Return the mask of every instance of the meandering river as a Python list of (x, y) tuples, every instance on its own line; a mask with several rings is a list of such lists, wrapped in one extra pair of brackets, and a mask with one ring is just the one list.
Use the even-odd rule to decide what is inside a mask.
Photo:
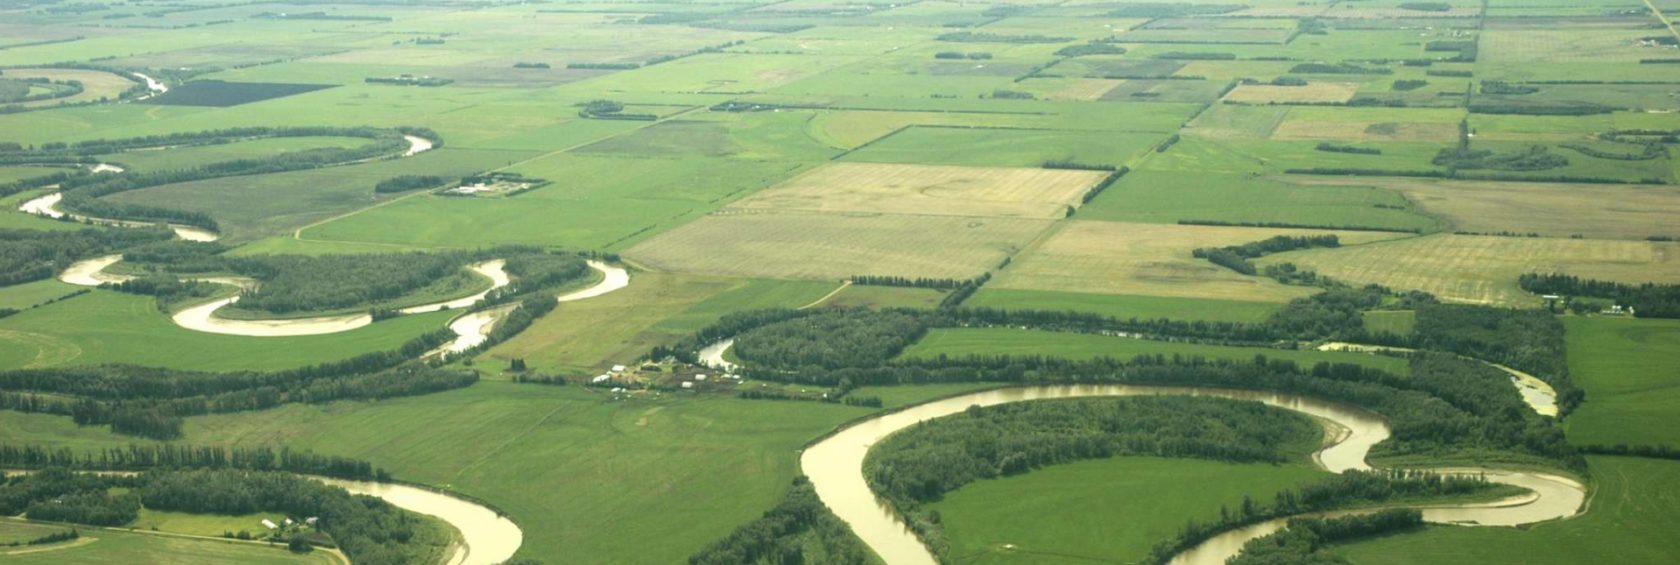
[[(924, 403), (855, 423), (806, 448), (801, 457), (802, 471), (809, 477), (820, 499), (890, 565), (929, 565), (938, 561), (884, 500), (877, 498), (864, 479), (863, 464), (869, 449), (890, 435), (925, 420), (956, 414), (972, 406), (985, 406), (1040, 399), (1128, 396), (1203, 396), (1255, 401), (1305, 414), (1329, 423), (1341, 434), (1313, 455), (1316, 464), (1331, 473), (1370, 468), (1364, 460), (1372, 447), (1390, 436), (1390, 428), (1380, 415), (1355, 407), (1295, 395), (1258, 391), (1210, 388), (1115, 385), (1060, 385), (989, 390)], [(1490, 481), (1527, 488), (1534, 493), (1492, 503), (1451, 505), (1425, 509), (1425, 519), (1432, 522), (1486, 525), (1518, 525), (1578, 515), (1585, 500), (1585, 487), (1569, 478), (1544, 473), (1464, 468), (1434, 469), (1444, 473), (1486, 474)], [(1174, 558), (1174, 564), (1219, 565), (1238, 552), (1245, 541), (1279, 530), (1287, 520), (1278, 520), (1224, 533)]]

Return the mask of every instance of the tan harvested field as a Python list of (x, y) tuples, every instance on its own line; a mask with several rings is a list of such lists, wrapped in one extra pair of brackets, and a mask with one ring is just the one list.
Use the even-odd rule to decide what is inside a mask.
[(1427, 211), (1451, 221), (1451, 231), (1536, 233), (1556, 237), (1579, 235), (1587, 238), (1643, 240), (1653, 235), (1680, 236), (1680, 225), (1674, 221), (1680, 217), (1680, 188), (1667, 186), (1591, 185), (1572, 183), (1541, 183), (1443, 180), (1410, 178), (1361, 178), (1356, 181), (1318, 177), (1287, 177), (1286, 181), (1306, 185), (1363, 185), (1400, 191)]
[(1337, 233), (1346, 245), (1395, 237), (1395, 234), (1368, 232), (1331, 232), (1319, 230), (1192, 226), (1086, 221), (1071, 221), (1038, 246), (1019, 256), (988, 287), (1014, 289), (1281, 302), (1313, 293), (1314, 289), (1286, 286), (1266, 278), (1245, 276), (1190, 256), (1195, 248), (1240, 244), (1280, 235)]
[(36, 68), (15, 68), (6, 70), (4, 77), (14, 79), (37, 78), (46, 78), (53, 81), (82, 81), (84, 91), (69, 97), (21, 103), (25, 107), (53, 106), (62, 103), (79, 103), (97, 100), (103, 97), (115, 98), (123, 92), (139, 84), (120, 75), (104, 71), (77, 69)]
[(792, 210), (831, 212), (888, 213), (1052, 219), (1066, 217), (1067, 206), (1077, 204), (1085, 192), (1105, 177), (1106, 172), (1020, 168), (1004, 168), (854, 163), (829, 163), (731, 205), (735, 209)]
[(1347, 142), (1362, 141), (1412, 141), (1451, 142), (1456, 141), (1458, 134), (1457, 125), (1446, 123), (1409, 123), (1346, 121), (1301, 120), (1286, 119), (1272, 132), (1271, 139), (1280, 140), (1323, 140)]
[(1058, 90), (1046, 96), (1047, 99), (1062, 101), (1090, 101), (1098, 99), (1111, 90), (1125, 82), (1125, 80), (1109, 79), (1083, 78), (1075, 80)]
[(1337, 279), (1357, 284), (1374, 283), (1397, 289), (1429, 291), (1445, 301), (1501, 305), (1536, 305), (1539, 299), (1522, 291), (1516, 284), (1517, 277), (1526, 272), (1559, 272), (1597, 279), (1627, 282), (1680, 283), (1680, 243), (1546, 238), (1440, 235), (1335, 249), (1317, 249), (1279, 254), (1259, 260), (1260, 264), (1291, 262)]
[(860, 274), (894, 275), (910, 277), (965, 278), (977, 276), (993, 267), (1051, 225), (1050, 220), (942, 216), (781, 212), (734, 210), (710, 215), (638, 244), (624, 253), (629, 259), (657, 270), (773, 278), (838, 279)]
[(1277, 102), (1337, 103), (1349, 101), (1361, 86), (1356, 83), (1324, 82), (1312, 82), (1303, 86), (1280, 86), (1260, 84), (1242, 85), (1231, 91), (1224, 99), (1228, 102), (1263, 104)]

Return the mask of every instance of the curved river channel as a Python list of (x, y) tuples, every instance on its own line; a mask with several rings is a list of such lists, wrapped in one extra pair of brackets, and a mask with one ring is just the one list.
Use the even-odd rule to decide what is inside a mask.
[[(1372, 447), (1390, 436), (1390, 428), (1380, 415), (1359, 408), (1306, 397), (1271, 392), (1215, 388), (1115, 385), (1061, 385), (997, 389), (937, 400), (882, 415), (853, 424), (808, 447), (801, 456), (801, 466), (822, 501), (890, 565), (932, 565), (938, 561), (884, 500), (877, 498), (864, 479), (863, 464), (869, 448), (890, 435), (922, 421), (959, 413), (971, 406), (986, 406), (1040, 399), (1133, 396), (1201, 396), (1253, 401), (1301, 413), (1328, 423), (1339, 435), (1313, 455), (1315, 465), (1334, 473), (1371, 468), (1364, 460)], [(1528, 489), (1531, 493), (1494, 502), (1421, 507), (1428, 522), (1469, 525), (1512, 526), (1574, 516), (1580, 512), (1586, 496), (1585, 487), (1572, 479), (1544, 473), (1468, 468), (1440, 468), (1431, 471), (1454, 474), (1485, 474), (1489, 481)], [(1174, 565), (1220, 565), (1239, 552), (1244, 542), (1282, 529), (1288, 519), (1280, 519), (1226, 532), (1174, 557)]]

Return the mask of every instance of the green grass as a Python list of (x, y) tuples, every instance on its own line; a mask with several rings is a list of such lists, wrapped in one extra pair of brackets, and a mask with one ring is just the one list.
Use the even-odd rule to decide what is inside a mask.
[(716, 209), (720, 205), (802, 171), (800, 163), (739, 161), (698, 157), (634, 157), (560, 154), (517, 166), (512, 171), (556, 182), (512, 198), (451, 198), (423, 194), (303, 230), (302, 239), (431, 247), (468, 247), (520, 243), (579, 249), (618, 249)]
[(1354, 353), (1289, 350), (1167, 342), (1095, 335), (1001, 328), (951, 328), (930, 330), (926, 336), (902, 352), (904, 357), (932, 357), (942, 354), (952, 356), (981, 355), (1039, 355), (1077, 359), (1086, 359), (1107, 356), (1124, 360), (1139, 355), (1150, 354), (1196, 356), (1218, 359), (1248, 360), (1259, 354), (1274, 359), (1291, 360), (1307, 366), (1321, 362), (1354, 363), (1399, 374), (1409, 374), (1406, 361), (1388, 357)]
[[(0, 549), (4, 562), (25, 565), (39, 564), (62, 565), (109, 565), (115, 563), (214, 563), (230, 565), (260, 565), (305, 564), (336, 565), (340, 561), (323, 551), (301, 556), (287, 551), (284, 546), (217, 540), (175, 537), (137, 532), (85, 528), (80, 530), (83, 540), (39, 548), (60, 547), (52, 550), (18, 555), (6, 555), (12, 551), (23, 551), (36, 548)], [(62, 530), (63, 526), (0, 520), (0, 535), (37, 537)]]
[(1153, 544), (1171, 537), (1190, 519), (1206, 522), (1218, 520), (1220, 506), (1239, 508), (1245, 493), (1264, 503), (1275, 492), (1328, 476), (1325, 472), (1301, 463), (1274, 465), (1144, 457), (1118, 457), (1053, 466), (1017, 476), (977, 482), (957, 490), (929, 508), (939, 513), (951, 546), (953, 560), (962, 563), (1045, 563), (1136, 562), (1146, 557)]
[(442, 327), (454, 313), (443, 312), (404, 316), (343, 333), (313, 336), (283, 337), (247, 337), (202, 333), (179, 328), (163, 313), (156, 309), (153, 298), (107, 291), (95, 292), (0, 319), (0, 367), (13, 368), (119, 363), (201, 370), (273, 370), (342, 359), (363, 353), (393, 349), (423, 333)]
[(1402, 336), (1411, 334), (1414, 330), (1416, 321), (1415, 312), (1409, 311), (1369, 311), (1362, 314), (1363, 324), (1366, 330), (1374, 332), (1387, 332)]
[(589, 300), (561, 304), (555, 311), (540, 319), (520, 335), (482, 354), (487, 366), (505, 367), (509, 359), (524, 358), (532, 370), (570, 375), (592, 374), (613, 364), (627, 364), (646, 354), (653, 345), (672, 342), (697, 330), (729, 312), (768, 307), (796, 308), (815, 301), (834, 289), (838, 282), (730, 279), (649, 272), (633, 272), (630, 287)]
[(61, 282), (56, 279), (45, 279), (37, 281), (4, 287), (0, 287), (0, 309), (8, 308), (22, 310), (68, 295), (82, 288), (77, 286)]
[(1282, 307), (1277, 303), (1206, 299), (1189, 299), (1181, 298), (1002, 289), (984, 287), (964, 303), (965, 306), (1006, 309), (1065, 310), (1091, 313), (1125, 319), (1133, 318), (1244, 322), (1261, 322)]
[(1675, 373), (1680, 364), (1680, 321), (1595, 317), (1569, 317), (1564, 319), (1571, 379), (1587, 392), (1586, 401), (1568, 418), (1566, 425), (1570, 441), (1579, 444), (1655, 444), (1680, 448), (1680, 374)]
[(207, 536), (220, 536), (225, 532), (247, 531), (254, 534), (267, 531), (261, 522), (266, 518), (280, 525), (286, 518), (284, 513), (276, 512), (235, 515), (199, 514), (181, 512), (161, 511), (143, 508), (136, 520), (127, 526), (131, 528)]
[(1396, 191), (1357, 185), (1357, 180), (1349, 180), (1349, 186), (1307, 186), (1255, 175), (1219, 174), (1187, 174), (1183, 171), (1138, 170), (1128, 174), (1076, 213), (1081, 219), (1157, 223), (1176, 223), (1182, 220), (1207, 220), (1229, 222), (1274, 223), (1320, 226), (1345, 226), (1405, 230), (1427, 230), (1436, 228), (1437, 221), (1411, 209), (1410, 204)]
[(1459, 564), (1518, 563), (1537, 565), (1593, 563), (1672, 563), (1680, 560), (1680, 546), (1674, 543), (1673, 532), (1680, 530), (1680, 462), (1616, 457), (1589, 457), (1595, 487), (1587, 514), (1575, 518), (1522, 528), (1430, 526), (1421, 533), (1395, 535), (1349, 545), (1337, 546), (1333, 551), (1360, 565), (1427, 563), (1449, 565)]

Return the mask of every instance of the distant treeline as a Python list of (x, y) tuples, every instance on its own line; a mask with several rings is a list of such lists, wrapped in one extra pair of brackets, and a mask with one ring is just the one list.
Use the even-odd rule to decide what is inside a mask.
[(57, 467), (81, 471), (139, 471), (157, 469), (233, 469), (264, 471), (281, 471), (349, 479), (388, 481), (391, 475), (365, 461), (345, 457), (321, 455), (306, 451), (295, 451), (284, 447), (277, 451), (268, 447), (251, 448), (168, 444), (138, 445), (79, 453), (67, 447), (0, 444), (0, 467), (19, 469), (34, 469)]
[(1369, 148), (1338, 144), (1328, 142), (1324, 142), (1319, 144), (1314, 148), (1319, 151), (1342, 153), (1370, 155), (1382, 155), (1382, 150), (1378, 148)]
[(942, 34), (936, 37), (937, 41), (957, 42), (1005, 43), (1020, 44), (1063, 43), (1072, 41), (1076, 38), (1059, 36), (1029, 35), (1012, 35), (965, 31)]
[(1556, 273), (1528, 273), (1520, 276), (1518, 280), (1520, 287), (1531, 293), (1603, 298), (1633, 309), (1635, 318), (1680, 318), (1680, 285), (1653, 283), (1631, 284), (1591, 279)]

